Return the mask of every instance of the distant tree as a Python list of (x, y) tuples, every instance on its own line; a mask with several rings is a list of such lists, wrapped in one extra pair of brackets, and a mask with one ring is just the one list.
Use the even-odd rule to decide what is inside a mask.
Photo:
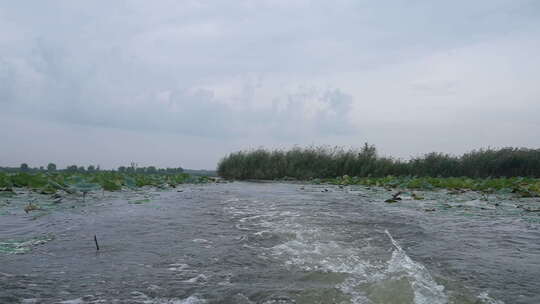
[(77, 171), (81, 172), (85, 172), (86, 171), (84, 167), (82, 166), (80, 166)]
[(370, 145), (366, 142), (361, 149), (361, 151), (358, 156), (366, 159), (375, 159), (377, 156), (377, 151), (375, 146), (374, 145)]
[(28, 164), (24, 163), (23, 162), (20, 166), (20, 170), (24, 172), (29, 171), (29, 167)]
[(77, 172), (78, 168), (76, 165), (71, 165), (67, 167), (66, 170), (66, 171), (71, 172)]
[(89, 165), (87, 168), (87, 172), (92, 173), (96, 171), (96, 169), (94, 165)]
[(47, 166), (47, 171), (52, 172), (56, 171), (57, 169), (56, 164), (52, 163), (49, 163)]
[(149, 174), (156, 174), (157, 172), (157, 170), (155, 166), (151, 166), (147, 167), (145, 172)]
[(123, 173), (127, 172), (126, 171), (126, 167), (125, 166), (122, 166), (118, 167), (118, 172)]

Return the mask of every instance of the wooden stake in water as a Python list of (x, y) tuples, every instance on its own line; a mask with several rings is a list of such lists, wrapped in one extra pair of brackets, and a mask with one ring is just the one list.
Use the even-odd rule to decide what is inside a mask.
[(95, 235), (94, 234), (94, 239), (96, 247), (96, 250), (99, 251), (100, 250), (99, 245), (97, 240), (97, 236)]

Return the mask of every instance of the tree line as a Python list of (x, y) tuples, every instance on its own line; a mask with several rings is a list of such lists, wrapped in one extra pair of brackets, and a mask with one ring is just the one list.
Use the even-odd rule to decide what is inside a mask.
[(406, 160), (397, 159), (389, 157), (379, 156), (375, 147), (366, 143), (361, 149), (347, 149), (340, 147), (310, 147), (304, 148), (298, 147), (288, 150), (277, 150), (257, 149), (232, 153), (221, 159), (218, 165), (218, 175), (226, 178), (239, 179), (275, 179), (290, 178), (305, 180), (316, 178), (332, 178), (345, 175), (363, 177), (403, 176), (458, 177), (484, 178), (491, 177), (540, 177), (540, 149), (516, 148), (510, 147), (495, 149), (490, 148), (476, 150), (457, 156), (444, 153), (433, 152)]
[(114, 170), (102, 170), (99, 165), (80, 166), (76, 165), (70, 165), (63, 169), (58, 169), (56, 164), (50, 162), (45, 168), (44, 166), (36, 167), (30, 167), (27, 163), (23, 163), (18, 167), (0, 167), (0, 172), (25, 172), (29, 173), (46, 172), (58, 172), (81, 173), (92, 173), (105, 171), (110, 172), (145, 174), (179, 174), (184, 172), (183, 167), (171, 168), (156, 168), (155, 166), (141, 167), (134, 163), (132, 163), (128, 166), (121, 166)]

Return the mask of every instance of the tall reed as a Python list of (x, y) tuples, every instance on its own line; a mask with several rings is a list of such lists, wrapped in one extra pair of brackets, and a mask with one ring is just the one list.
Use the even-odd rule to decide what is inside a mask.
[(259, 149), (235, 152), (228, 155), (221, 160), (218, 165), (218, 174), (223, 177), (237, 179), (270, 179), (291, 178), (303, 180), (315, 178), (328, 178), (346, 175), (359, 177), (408, 176), (455, 177), (463, 176), (476, 178), (497, 177), (513, 177), (517, 176), (540, 177), (540, 149), (517, 148), (485, 149), (475, 150), (459, 156), (433, 152), (406, 161), (378, 155), (375, 146), (366, 143), (361, 149), (346, 149), (339, 147), (296, 147), (289, 150), (273, 150)]

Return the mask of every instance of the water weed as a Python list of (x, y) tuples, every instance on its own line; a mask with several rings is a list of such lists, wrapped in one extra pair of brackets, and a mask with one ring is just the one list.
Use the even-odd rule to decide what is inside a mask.
[(79, 193), (85, 196), (89, 192), (101, 190), (108, 191), (118, 191), (124, 188), (134, 189), (148, 186), (158, 188), (174, 188), (180, 184), (191, 183), (206, 183), (215, 181), (211, 178), (203, 176), (193, 176), (185, 173), (171, 174), (152, 174), (122, 173), (114, 171), (101, 171), (81, 173), (77, 172), (61, 171), (63, 172), (35, 172), (31, 173), (21, 172), (10, 173), (0, 172), (0, 195), (5, 196), (9, 196), (15, 194), (14, 189), (21, 188), (25, 188), (43, 194), (54, 194), (58, 191), (63, 191), (69, 193)]

